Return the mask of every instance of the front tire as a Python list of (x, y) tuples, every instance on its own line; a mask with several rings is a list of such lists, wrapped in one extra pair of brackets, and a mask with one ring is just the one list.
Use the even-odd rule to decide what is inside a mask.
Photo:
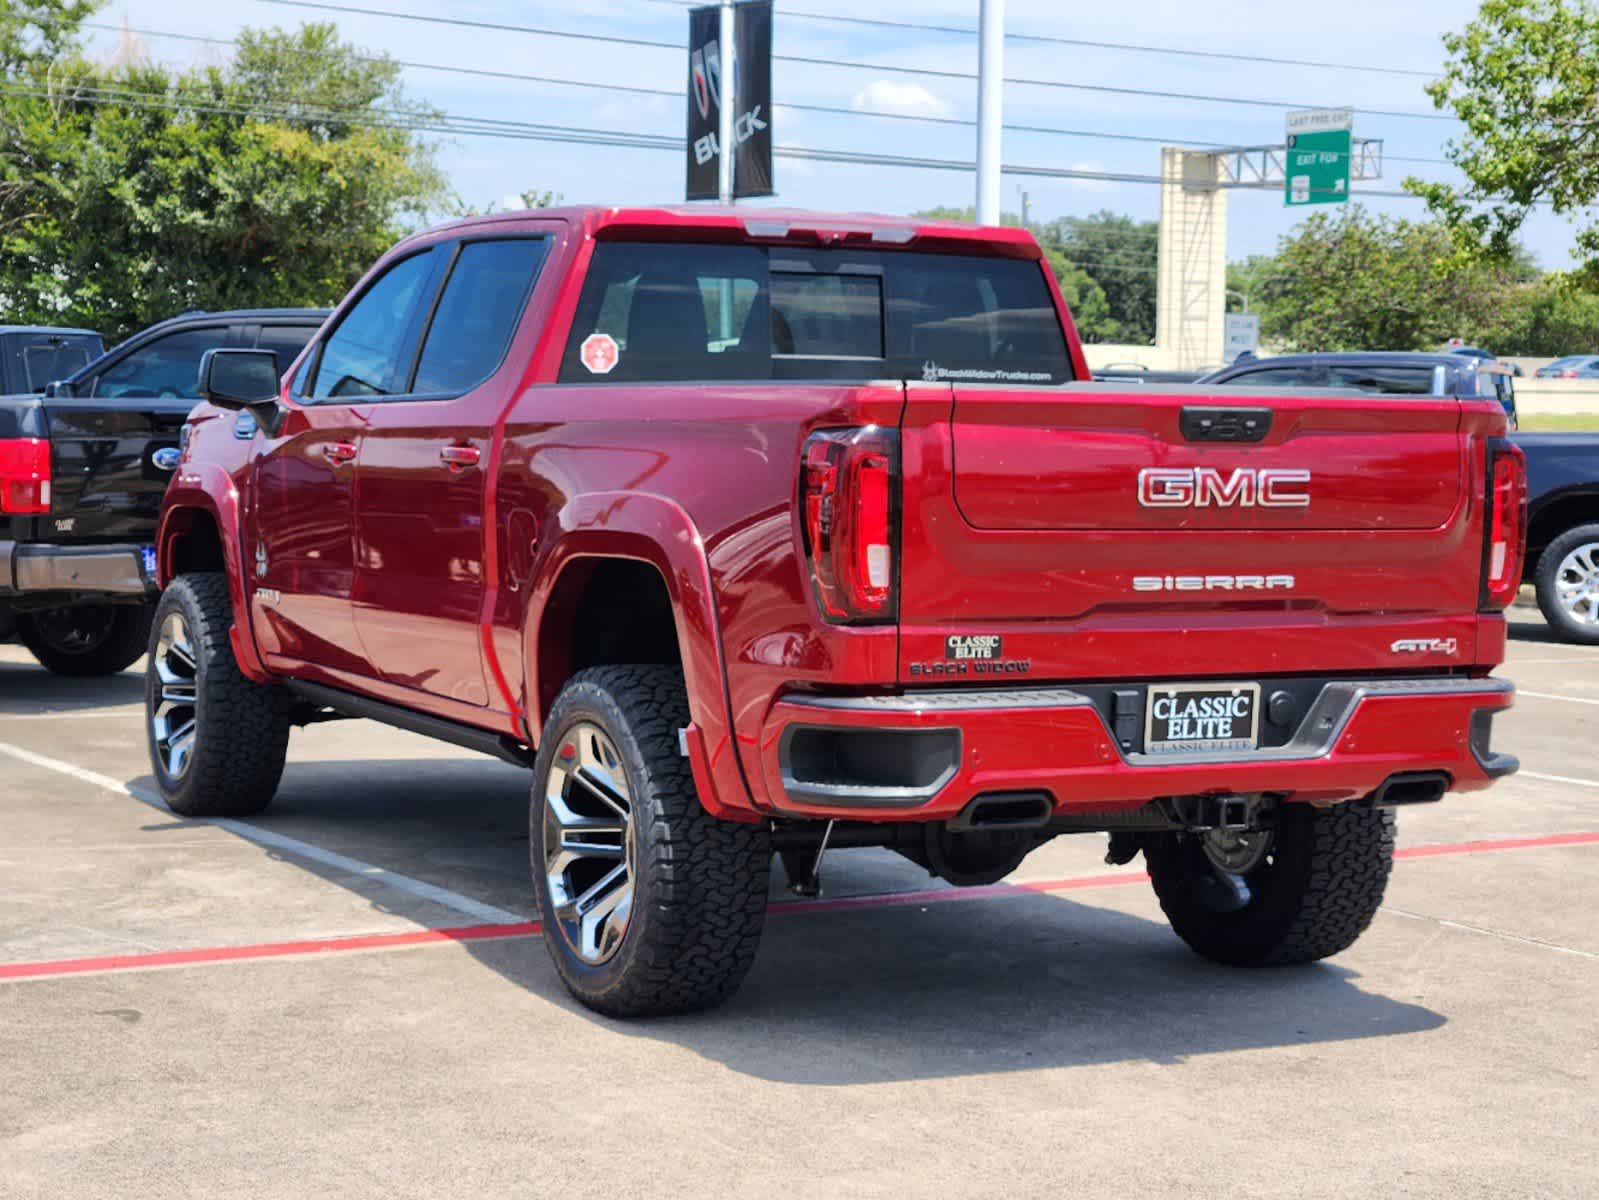
[(1205, 844), (1210, 835), (1166, 834), (1150, 838), (1144, 847), (1154, 890), (1173, 929), (1196, 953), (1215, 962), (1241, 966), (1289, 965), (1313, 962), (1348, 949), (1369, 926), (1381, 904), (1393, 863), (1395, 823), (1392, 811), (1352, 802), (1321, 810), (1305, 804), (1283, 805), (1264, 851), (1238, 860), (1247, 899), (1217, 871), (1216, 859), (1226, 862), (1227, 842)]
[(146, 725), (153, 772), (166, 803), (177, 814), (192, 817), (250, 816), (265, 810), (275, 794), (285, 762), (290, 728), (290, 697), (283, 687), (258, 685), (243, 676), (235, 661), (229, 636), (233, 613), (226, 577), (218, 572), (182, 575), (167, 588), (157, 605), (149, 648)]
[(681, 671), (665, 666), (608, 666), (582, 671), (566, 685), (551, 710), (536, 760), (530, 814), (530, 855), (546, 945), (563, 983), (585, 1006), (610, 1017), (638, 1017), (690, 1011), (715, 1006), (734, 992), (753, 962), (764, 922), (771, 854), (766, 828), (717, 820), (704, 811), (676, 734), (690, 721)]
[(1570, 529), (1550, 542), (1540, 555), (1534, 576), (1538, 605), (1548, 623), (1564, 640), (1590, 645), (1599, 644), (1599, 524), (1587, 524)]
[(149, 604), (88, 603), (51, 610), (18, 614), (16, 621), (18, 638), (40, 664), (55, 674), (71, 677), (97, 677), (122, 672), (146, 652), (153, 610)]

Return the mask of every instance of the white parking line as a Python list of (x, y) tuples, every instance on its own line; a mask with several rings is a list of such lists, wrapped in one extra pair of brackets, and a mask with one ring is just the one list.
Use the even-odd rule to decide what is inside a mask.
[(1599, 788), (1599, 780), (1595, 780), (1536, 772), (1521, 769), (1513, 778), (1528, 778), (1541, 781), (1593, 788)]
[(66, 711), (45, 711), (26, 713), (8, 713), (0, 714), (0, 719), (6, 722), (29, 720), (101, 720), (110, 718), (133, 719), (142, 717), (144, 712), (143, 707), (124, 710)]
[[(490, 924), (507, 924), (526, 920), (528, 916), (493, 906), (456, 892), (355, 859), (297, 839), (230, 818), (184, 819), (195, 825), (211, 825), (262, 846), (364, 878)], [(0, 741), (0, 754), (134, 799), (166, 814), (170, 812), (156, 795), (97, 772)]]
[(1411, 919), (1430, 922), (1445, 928), (1487, 936), (1588, 959), (1599, 959), (1599, 954), (1545, 940), (1415, 912), (1383, 904), (1381, 911)]
[(1533, 691), (1518, 688), (1516, 693), (1517, 697), (1527, 697), (1539, 699), (1559, 701), (1595, 706), (1599, 706), (1599, 699), (1571, 696)]

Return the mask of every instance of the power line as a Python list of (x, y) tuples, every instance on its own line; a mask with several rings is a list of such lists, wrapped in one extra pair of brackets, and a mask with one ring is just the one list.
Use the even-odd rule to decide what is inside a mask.
[[(260, 0), (269, 4), (469, 28), (626, 45), (683, 50), (679, 43), (618, 35), (567, 31), (544, 27), (410, 13), (318, 0)], [(1303, 102), (1182, 92), (1006, 76), (1004, 83), (1096, 93), (1289, 110), (1317, 107)], [(976, 80), (976, 73), (941, 69), (844, 60), (810, 56), (773, 54), (774, 60), (809, 66), (824, 66), (967, 81)], [(1441, 113), (1367, 108), (1354, 108), (1353, 112), (1396, 119), (1454, 121), (1453, 117)]]
[[(479, 77), (681, 99), (686, 95), (682, 90), (600, 82), (451, 65), (361, 56), (362, 62), (392, 61), (395, 65), (408, 70), (423, 70)], [(1013, 132), (1159, 145), (1180, 145), (1208, 149), (1224, 149), (1226, 144), (1179, 138), (1006, 122), (1003, 129)], [(975, 128), (975, 120), (917, 114), (887, 113), (873, 110), (784, 101), (782, 107), (807, 112), (967, 128)], [(157, 30), (129, 28), (126, 32), (142, 36), (205, 44), (237, 47), (237, 40)], [(1384, 155), (1386, 161), (1448, 165), (1448, 159)], [(84, 22), (83, 27), (122, 33), (124, 27), (108, 23)]]
[[(401, 120), (362, 120), (359, 110), (324, 109), (291, 103), (274, 108), (262, 104), (236, 105), (95, 86), (77, 86), (68, 91), (0, 81), (0, 92), (71, 102), (232, 115), (268, 121), (315, 123), (336, 122), (353, 126), (497, 138), (683, 152), (682, 137), (557, 124), (547, 124), (447, 114), (413, 114)], [(795, 145), (776, 145), (772, 151), (777, 157), (838, 164), (971, 172), (976, 165), (968, 160), (862, 152)], [(1157, 185), (1167, 182), (1160, 176), (1146, 173), (1102, 171), (1029, 164), (1002, 165), (1002, 173), (1018, 177)], [(1360, 190), (1351, 195), (1416, 199), (1406, 192)], [(380, 116), (405, 110), (368, 110)]]
[[(1433, 79), (1438, 73), (1419, 69), (1366, 64), (1289, 58), (1131, 43), (1099, 41), (1030, 33), (1006, 32), (1006, 40), (1064, 46), (1276, 65), (1406, 76)], [(902, 31), (929, 32), (975, 37), (979, 31), (974, 28), (801, 11), (785, 8), (774, 8), (775, 15), (788, 19), (805, 20)], [(685, 9), (692, 7), (703, 0), (647, 0), (647, 2)]]

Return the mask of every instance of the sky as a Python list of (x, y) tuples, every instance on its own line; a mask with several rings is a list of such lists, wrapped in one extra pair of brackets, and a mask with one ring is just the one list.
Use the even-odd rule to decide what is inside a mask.
[[(1331, 69), (1007, 40), (1004, 74), (1015, 78), (1381, 110), (1400, 115), (1355, 114), (1355, 136), (1382, 139), (1387, 162), (1378, 189), (1396, 191), (1404, 175), (1458, 179), (1443, 158), (1457, 125), (1436, 115), (1419, 76), (1393, 71), (1437, 71), (1443, 62), (1442, 34), (1463, 27), (1476, 10), (1471, 0), (1344, 0), (1337, 4), (1288, 4), (1243, 0), (1136, 0), (1091, 4), (1044, 0), (1007, 0), (1006, 32), (1369, 66), (1376, 70)], [(348, 42), (404, 61), (407, 92), (454, 115), (683, 136), (686, 100), (516, 79), (469, 76), (427, 69), (437, 65), (673, 90), (685, 87), (687, 15), (677, 0), (449, 0), (329, 0), (359, 7), (674, 42), (681, 50), (467, 28), (245, 0), (119, 0), (94, 20), (137, 30), (150, 57), (176, 66), (218, 60), (228, 49), (153, 36), (163, 31), (228, 40), (241, 30), (332, 19)], [(978, 39), (957, 33), (879, 29), (806, 19), (800, 13), (846, 15), (976, 29), (979, 0), (777, 0), (774, 53), (845, 60), (851, 68), (773, 63), (776, 144), (970, 161), (975, 158), (975, 128), (872, 117), (873, 112), (974, 119), (976, 81), (900, 74), (892, 66), (975, 73)], [(1004, 88), (1005, 122), (1078, 131), (1070, 135), (1006, 131), (1003, 162), (1145, 175), (1158, 173), (1160, 143), (1112, 140), (1091, 134), (1130, 134), (1176, 144), (1281, 145), (1285, 112), (1281, 107), (1137, 96), (1013, 83)], [(685, 169), (681, 153), (466, 136), (441, 141), (438, 158), (460, 198), (475, 207), (502, 206), (523, 190), (554, 191), (567, 203), (680, 203)], [(895, 213), (974, 203), (975, 177), (967, 172), (808, 162), (779, 157), (775, 164), (777, 203), (795, 207)], [(1018, 212), (1024, 187), (1034, 221), (1111, 210), (1145, 220), (1157, 217), (1159, 188), (1147, 184), (1005, 177), (1002, 206)], [(1233, 190), (1229, 196), (1229, 258), (1270, 252), (1305, 212), (1285, 209), (1280, 191)], [(1551, 213), (1532, 218), (1523, 238), (1545, 268), (1569, 266), (1570, 228)], [(1370, 198), (1369, 208), (1417, 218), (1426, 210), (1416, 199)], [(90, 53), (108, 54), (120, 36), (109, 28), (88, 30)], [(849, 109), (840, 114), (797, 111), (795, 103)]]

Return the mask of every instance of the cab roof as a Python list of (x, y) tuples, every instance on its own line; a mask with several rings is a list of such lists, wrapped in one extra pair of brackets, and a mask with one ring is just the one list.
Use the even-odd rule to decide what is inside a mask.
[(1030, 232), (1019, 227), (982, 226), (955, 221), (880, 214), (822, 212), (789, 208), (687, 204), (655, 207), (574, 206), (519, 210), (467, 218), (434, 227), (417, 236), (464, 232), (474, 228), (527, 219), (560, 219), (582, 228), (587, 235), (603, 240), (698, 240), (817, 245), (852, 245), (879, 248), (936, 249), (1028, 258), (1043, 256)]

